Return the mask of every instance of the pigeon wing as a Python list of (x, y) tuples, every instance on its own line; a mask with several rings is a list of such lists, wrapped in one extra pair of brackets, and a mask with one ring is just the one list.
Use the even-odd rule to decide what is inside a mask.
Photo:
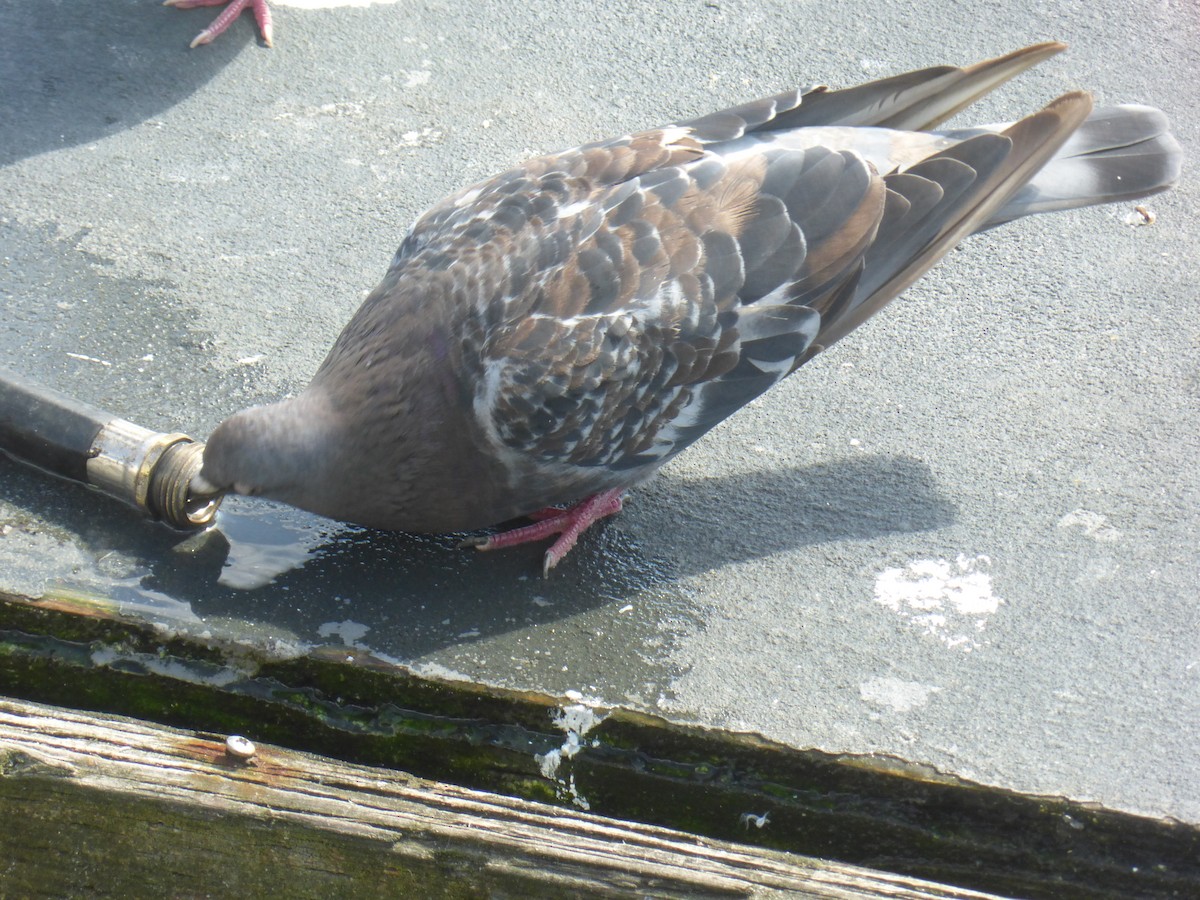
[(560, 215), (552, 226), (513, 236), (507, 254), (510, 268), (522, 271), (520, 290), (503, 290), (482, 314), (475, 332), (480, 377), (475, 402), (476, 415), (498, 448), (545, 464), (627, 470), (658, 465), (790, 372), (819, 334), (824, 310), (843, 304), (856, 283), (885, 206), (885, 183), (856, 153), (816, 149), (723, 155), (708, 151), (686, 162), (660, 166), (592, 193), (587, 200), (557, 205)]

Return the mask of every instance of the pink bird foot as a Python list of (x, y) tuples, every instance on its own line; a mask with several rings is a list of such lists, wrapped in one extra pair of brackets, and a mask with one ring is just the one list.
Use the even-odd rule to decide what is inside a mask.
[(272, 22), (271, 13), (266, 0), (164, 0), (164, 5), (184, 9), (206, 6), (213, 6), (228, 3), (226, 7), (206, 30), (201, 32), (190, 44), (190, 48), (209, 43), (226, 30), (235, 19), (248, 7), (252, 10), (264, 42), (268, 47), (272, 46)]
[(557, 565), (574, 546), (582, 533), (593, 523), (622, 511), (624, 489), (619, 488), (601, 492), (565, 509), (547, 508), (529, 514), (528, 518), (535, 519), (534, 524), (487, 536), (468, 539), (462, 546), (473, 546), (480, 550), (494, 550), (540, 540), (555, 534), (560, 535), (544, 555), (543, 575), (547, 576), (552, 568)]

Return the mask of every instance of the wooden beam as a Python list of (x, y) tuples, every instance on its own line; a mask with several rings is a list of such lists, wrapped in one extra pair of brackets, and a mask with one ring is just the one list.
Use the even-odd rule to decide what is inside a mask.
[(475, 897), (479, 895), (717, 897), (775, 894), (827, 898), (989, 898), (984, 894), (856, 867), (729, 843), (415, 778), (397, 771), (350, 764), (261, 744), (248, 761), (228, 753), (224, 736), (190, 733), (114, 716), (85, 713), (0, 698), (0, 893), (9, 896), (221, 895), (310, 897), (361, 896)]

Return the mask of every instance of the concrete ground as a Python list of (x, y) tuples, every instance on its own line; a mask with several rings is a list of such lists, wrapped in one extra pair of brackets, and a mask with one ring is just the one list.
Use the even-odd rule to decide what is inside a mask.
[(250, 500), (227, 500), (217, 533), (184, 540), (96, 496), (0, 459), (0, 588), (30, 594), (96, 592), (154, 620), (187, 622), (281, 647), (344, 642), (423, 669), (514, 687), (568, 692), (827, 751), (887, 752), (982, 782), (1200, 823), (1200, 254), (1194, 210), (1200, 205), (1200, 12), (1191, 0), (1009, 3), (830, 3), (753, 0), (524, 4), (507, 2), (275, 3), (276, 48), (256, 47), (248, 16), (211, 47), (186, 49), (214, 12), (165, 10), (152, 0), (44, 2), (0, 5), (0, 364), (148, 426), (205, 436), (225, 414), (302, 388), (342, 325), (383, 272), (410, 221), (438, 197), (540, 152), (693, 115), (802, 83), (850, 84), (928, 64), (967, 63), (1049, 38), (1073, 47), (1001, 91), (961, 121), (1012, 119), (1073, 88), (1088, 88), (1103, 102), (1147, 102), (1166, 110), (1190, 160), (1178, 189), (1150, 201), (1156, 223), (1139, 227), (1130, 204), (1024, 221), (967, 242), (876, 320), (710, 434), (632, 497), (626, 513), (583, 541), (549, 581), (538, 577), (539, 547), (487, 555), (455, 549), (455, 540), (372, 533)]

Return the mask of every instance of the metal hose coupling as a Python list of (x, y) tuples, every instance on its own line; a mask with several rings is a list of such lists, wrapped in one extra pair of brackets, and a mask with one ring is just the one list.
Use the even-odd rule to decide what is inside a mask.
[(181, 433), (158, 433), (116, 417), (103, 425), (95, 437), (86, 466), (88, 484), (107, 494), (134, 506), (149, 516), (181, 529), (203, 527), (213, 520), (221, 499), (220, 495), (199, 493), (192, 487), (201, 469), (204, 444)]
[(213, 519), (222, 497), (199, 478), (204, 445), (183, 434), (155, 432), (0, 368), (0, 450), (18, 460), (55, 474), (90, 486), (178, 529), (192, 529), (207, 526)]

